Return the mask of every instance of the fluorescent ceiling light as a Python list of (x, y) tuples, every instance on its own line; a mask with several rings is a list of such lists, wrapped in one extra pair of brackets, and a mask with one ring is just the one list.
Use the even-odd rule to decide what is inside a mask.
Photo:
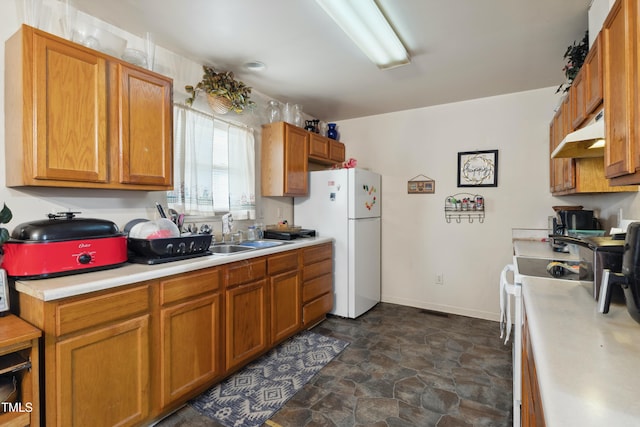
[(402, 43), (376, 4), (374, 0), (315, 0), (369, 58), (373, 62), (381, 69), (387, 69), (410, 63), (410, 57)]

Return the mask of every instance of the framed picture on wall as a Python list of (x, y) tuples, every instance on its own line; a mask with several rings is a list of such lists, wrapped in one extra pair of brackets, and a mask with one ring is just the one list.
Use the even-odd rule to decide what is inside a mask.
[(498, 183), (497, 179), (498, 175), (498, 150), (488, 150), (484, 151), (458, 152), (458, 170), (457, 187), (497, 187)]

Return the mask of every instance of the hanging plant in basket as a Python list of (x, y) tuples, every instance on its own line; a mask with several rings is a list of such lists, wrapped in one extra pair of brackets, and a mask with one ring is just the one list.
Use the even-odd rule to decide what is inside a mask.
[(204, 74), (201, 81), (195, 86), (187, 85), (185, 89), (190, 96), (186, 101), (187, 105), (191, 106), (196, 98), (199, 92), (204, 92), (207, 96), (207, 100), (213, 111), (220, 114), (224, 114), (231, 110), (237, 113), (241, 113), (246, 109), (252, 109), (256, 104), (250, 100), (250, 96), (252, 88), (247, 86), (242, 82), (235, 79), (233, 73), (229, 71), (225, 72), (216, 72), (213, 67), (203, 66)]
[(586, 31), (584, 37), (577, 45), (575, 41), (572, 45), (568, 46), (563, 58), (567, 61), (563, 69), (567, 81), (559, 86), (555, 93), (562, 91), (565, 93), (569, 91), (573, 81), (577, 75), (584, 62), (589, 50), (588, 31)]

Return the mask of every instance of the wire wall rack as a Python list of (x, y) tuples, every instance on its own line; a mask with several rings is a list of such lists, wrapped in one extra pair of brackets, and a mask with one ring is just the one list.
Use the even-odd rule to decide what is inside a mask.
[(462, 193), (446, 196), (444, 209), (446, 222), (451, 223), (453, 219), (457, 223), (461, 223), (463, 219), (468, 220), (469, 223), (473, 223), (476, 219), (479, 223), (483, 223), (485, 218), (485, 200), (483, 196), (478, 194)]

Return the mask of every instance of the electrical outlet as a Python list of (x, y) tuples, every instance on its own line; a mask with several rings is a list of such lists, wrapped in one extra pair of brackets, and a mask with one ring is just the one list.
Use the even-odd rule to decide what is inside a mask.
[(435, 284), (439, 285), (443, 285), (444, 284), (444, 280), (443, 275), (442, 273), (437, 273), (435, 277)]

